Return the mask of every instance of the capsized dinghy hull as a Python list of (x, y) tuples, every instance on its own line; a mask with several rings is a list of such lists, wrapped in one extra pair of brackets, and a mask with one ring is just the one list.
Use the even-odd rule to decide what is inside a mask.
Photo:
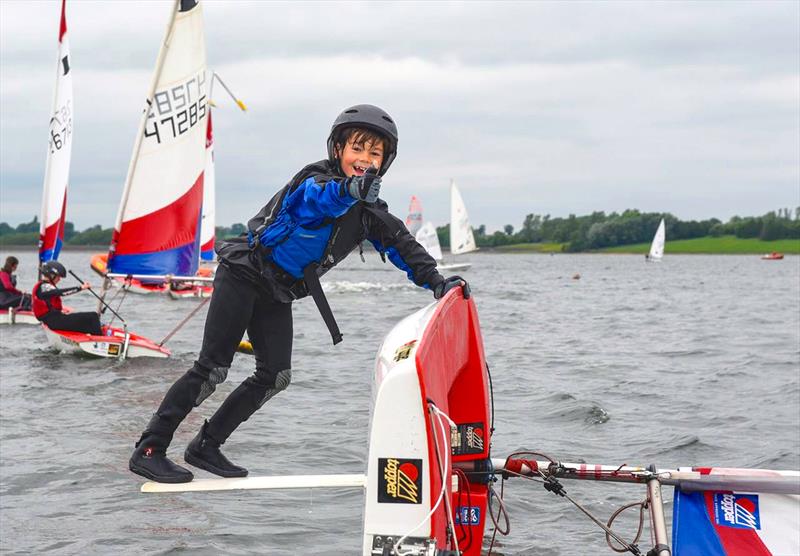
[(146, 338), (132, 333), (127, 333), (122, 329), (114, 327), (103, 326), (104, 335), (98, 336), (78, 332), (53, 330), (43, 324), (42, 327), (45, 332), (51, 346), (63, 353), (76, 353), (108, 358), (124, 358), (147, 357), (166, 358), (170, 357), (170, 351)]

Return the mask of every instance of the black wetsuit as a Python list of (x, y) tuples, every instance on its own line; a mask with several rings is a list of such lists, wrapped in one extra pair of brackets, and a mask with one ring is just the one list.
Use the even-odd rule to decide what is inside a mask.
[[(291, 379), (292, 322), (291, 301), (309, 295), (309, 284), (292, 264), (279, 265), (277, 261), (309, 262), (319, 277), (368, 240), (418, 285), (432, 289), (445, 279), (437, 272), (435, 260), (414, 239), (400, 220), (389, 213), (386, 203), (382, 201), (369, 205), (349, 198), (342, 184), (344, 178), (332, 163), (321, 161), (305, 167), (248, 223), (249, 236), (222, 243), (217, 250), (220, 262), (214, 282), (214, 290), (206, 320), (201, 352), (194, 366), (173, 384), (144, 432), (138, 445), (165, 450), (180, 422), (225, 380), (235, 352), (246, 330), (252, 344), (256, 362), (256, 371), (229, 395), (208, 422), (207, 435), (220, 444), (270, 398), (287, 387)], [(335, 217), (320, 219), (316, 226), (302, 227), (285, 216), (290, 196), (307, 187), (309, 195), (321, 193), (326, 187), (333, 201), (350, 205), (343, 213)], [(276, 222), (290, 231), (273, 246), (263, 246), (253, 241), (264, 228)], [(292, 234), (295, 229), (301, 229), (303, 234)], [(297, 253), (290, 251), (293, 245), (297, 245)]]

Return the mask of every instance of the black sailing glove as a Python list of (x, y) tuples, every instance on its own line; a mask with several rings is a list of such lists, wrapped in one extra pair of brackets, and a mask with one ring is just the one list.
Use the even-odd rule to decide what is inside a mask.
[(441, 299), (449, 291), (454, 288), (461, 286), (463, 289), (463, 295), (464, 299), (469, 299), (470, 295), (470, 289), (466, 281), (462, 278), (458, 276), (450, 276), (438, 284), (433, 290), (435, 299)]
[(381, 177), (377, 175), (378, 170), (373, 166), (366, 171), (364, 175), (351, 177), (345, 182), (349, 193), (354, 199), (362, 200), (368, 203), (374, 203), (377, 199), (379, 194), (381, 183)]

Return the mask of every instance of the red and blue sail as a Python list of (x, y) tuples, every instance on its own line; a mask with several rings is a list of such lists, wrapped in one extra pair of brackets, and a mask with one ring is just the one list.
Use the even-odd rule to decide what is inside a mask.
[(800, 554), (800, 496), (789, 494), (720, 491), (686, 491), (676, 488), (674, 497), (673, 520), (673, 555), (678, 556), (764, 556)]
[(112, 273), (186, 276), (195, 274), (199, 264), (201, 220), (206, 161), (206, 145), (208, 126), (206, 53), (201, 6), (194, 0), (176, 0), (172, 19), (160, 51), (153, 80), (131, 160), (109, 252), (108, 271)]
[(70, 58), (65, 9), (65, 0), (62, 0), (59, 34), (59, 43), (55, 91), (49, 126), (49, 141), (42, 200), (39, 245), (39, 258), (41, 262), (57, 259), (63, 242), (66, 208), (67, 189), (70, 167), (72, 143), (73, 99)]

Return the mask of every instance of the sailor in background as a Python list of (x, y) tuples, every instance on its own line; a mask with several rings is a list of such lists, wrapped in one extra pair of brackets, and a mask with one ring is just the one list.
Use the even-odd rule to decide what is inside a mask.
[(86, 281), (80, 286), (60, 289), (56, 287), (59, 281), (66, 276), (66, 268), (57, 261), (47, 261), (41, 267), (42, 280), (36, 283), (33, 289), (32, 302), (33, 310), (37, 319), (53, 330), (82, 332), (93, 335), (103, 335), (99, 315), (95, 312), (84, 312), (64, 313), (61, 297), (67, 295), (71, 295), (90, 288), (90, 284)]
[(336, 345), (342, 338), (318, 279), (367, 240), (420, 287), (431, 289), (438, 300), (452, 287), (463, 286), (467, 296), (466, 282), (456, 276), (445, 279), (436, 269), (436, 261), (414, 239), (401, 220), (390, 214), (386, 203), (378, 198), (382, 179), (397, 154), (398, 133), (394, 121), (383, 109), (370, 105), (356, 105), (342, 112), (334, 122), (327, 143), (328, 158), (305, 166), (248, 223), (248, 235), (221, 244), (217, 250), (219, 261), (200, 354), (193, 367), (172, 385), (138, 441), (129, 462), (130, 471), (155, 481), (176, 483), (192, 481), (193, 473), (169, 460), (165, 453), (181, 421), (225, 380), (235, 352), (245, 332), (251, 341), (256, 361), (256, 372), (239, 385), (225, 400), (187, 447), (183, 458), (192, 465), (224, 477), (246, 477), (248, 470), (229, 461), (219, 449), (233, 431), (271, 398), (289, 386), (291, 379), (291, 358), (293, 334), (292, 300), (312, 295)]
[(17, 278), (15, 274), (18, 267), (19, 261), (15, 256), (8, 256), (0, 272), (0, 309), (6, 309), (13, 308), (17, 310), (31, 310), (31, 295), (23, 292), (17, 289)]

